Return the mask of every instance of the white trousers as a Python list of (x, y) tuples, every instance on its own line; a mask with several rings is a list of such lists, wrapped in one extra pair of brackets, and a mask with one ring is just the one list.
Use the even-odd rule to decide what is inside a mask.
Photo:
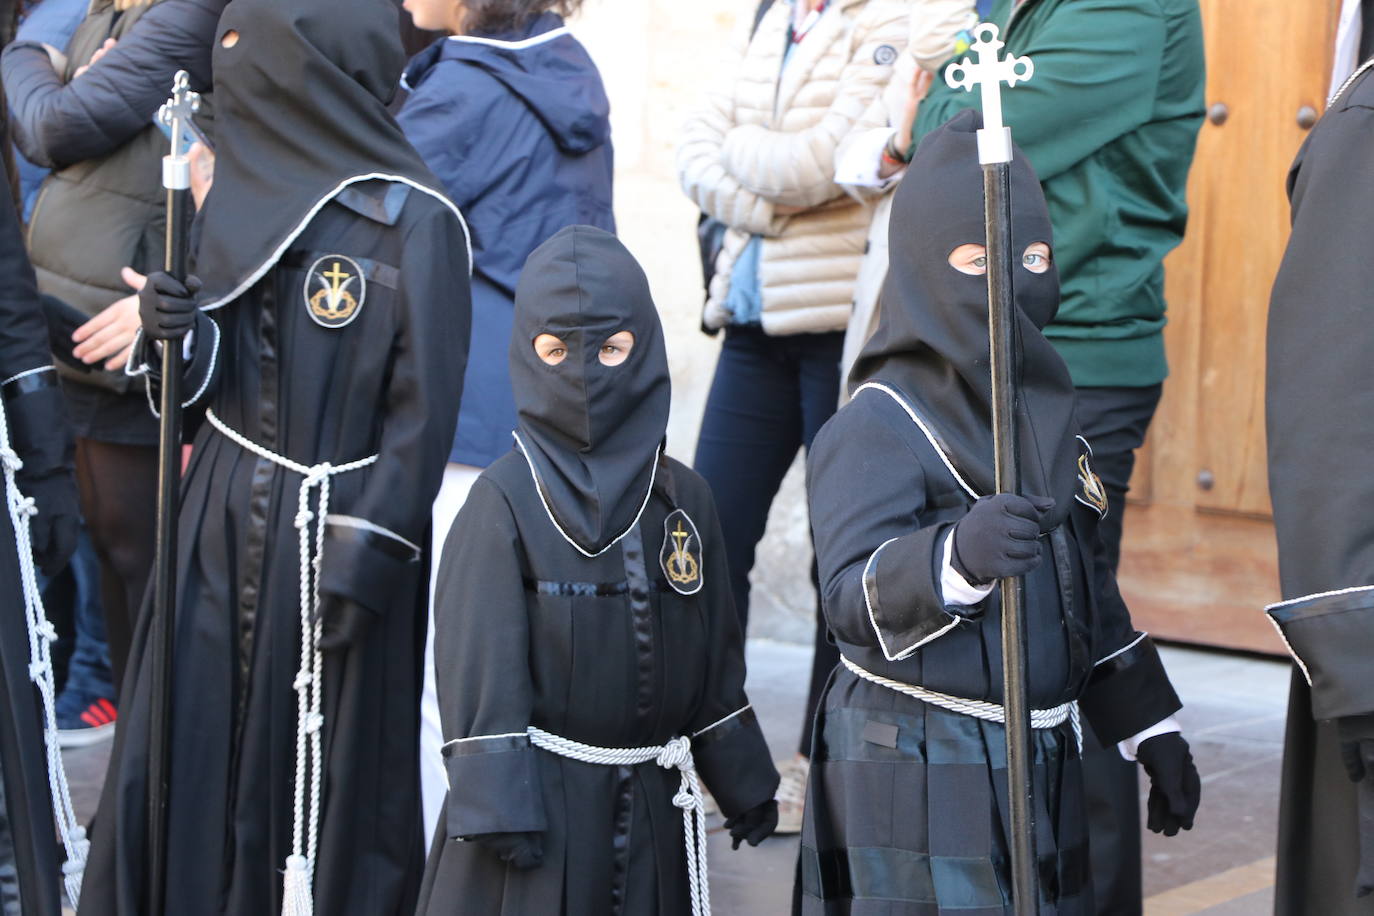
[(434, 642), (434, 597), (443, 547), (453, 523), (471, 488), (483, 469), (463, 464), (451, 463), (446, 467), (441, 488), (432, 507), (432, 540), (429, 608), (424, 660), (424, 687), (421, 701), (420, 770), (425, 848), (427, 852), (443, 813), (443, 806), (448, 787), (442, 752), (444, 742), (438, 702)]

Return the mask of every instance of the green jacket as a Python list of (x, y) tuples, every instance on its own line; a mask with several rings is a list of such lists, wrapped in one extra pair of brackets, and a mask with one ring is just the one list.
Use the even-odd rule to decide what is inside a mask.
[[(1040, 177), (1054, 227), (1054, 255), (1062, 282), (1062, 305), (1046, 333), (1068, 364), (1075, 385), (1141, 387), (1161, 383), (1168, 373), (1163, 338), (1165, 315), (1163, 257), (1182, 240), (1187, 218), (1186, 183), (1204, 113), (1204, 43), (1197, 0), (1026, 0), (1013, 11), (1014, 0), (999, 0), (989, 18), (1000, 26), (1005, 54), (1030, 55), (1034, 65), (1033, 79), (1002, 91), (1004, 121)], [(917, 140), (961, 110), (978, 106), (978, 93), (954, 90), (938, 79), (919, 109), (913, 137)]]

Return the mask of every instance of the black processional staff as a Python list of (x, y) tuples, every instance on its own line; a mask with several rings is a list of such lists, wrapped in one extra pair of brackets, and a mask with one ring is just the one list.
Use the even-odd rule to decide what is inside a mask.
[[(969, 49), (979, 55), (976, 65), (968, 58), (949, 66), (944, 76), (951, 88), (980, 89), (984, 125), (977, 133), (977, 145), (984, 178), (984, 191), (994, 452), (997, 492), (1020, 493), (1020, 471), (1016, 431), (1018, 355), (1012, 281), (1016, 252), (1012, 251), (1009, 170), (1013, 149), (1010, 128), (1002, 124), (1001, 82), (1011, 85), (1030, 79), (1034, 67), (1028, 57), (999, 59), (998, 52), (1004, 47), (995, 24), (984, 22), (972, 30), (976, 40)], [(1002, 618), (1001, 623), (1013, 901), (1015, 916), (1032, 916), (1039, 911), (1031, 775), (1031, 724), (1027, 690), (1027, 654), (1022, 577), (1001, 579)]]
[[(163, 342), (161, 365), (160, 435), (153, 605), (149, 637), (152, 708), (148, 778), (149, 916), (165, 916), (167, 832), (167, 801), (169, 789), (171, 677), (176, 596), (177, 530), (181, 460), (183, 348), (180, 339)], [(163, 160), (163, 184), (166, 191), (166, 233), (164, 269), (174, 279), (183, 283), (187, 276), (190, 206), (190, 165), (186, 150), (195, 132), (192, 119), (200, 104), (199, 94), (190, 90), (187, 71), (179, 71), (174, 78), (172, 95), (158, 113), (159, 122), (170, 131), (171, 150)]]

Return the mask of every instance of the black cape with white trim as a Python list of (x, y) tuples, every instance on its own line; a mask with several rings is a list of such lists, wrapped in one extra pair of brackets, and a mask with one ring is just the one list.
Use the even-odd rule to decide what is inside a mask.
[[(446, 203), (460, 223), (462, 218), (387, 110), (405, 65), (393, 4), (368, 0), (234, 0), (221, 17), (213, 53), (215, 113), (215, 180), (200, 216), (194, 271), (204, 284), (199, 298), (204, 308), (213, 309), (229, 302), (269, 271), (319, 210), (348, 186), (374, 177), (403, 183)], [(465, 226), (462, 232), (470, 261), (470, 247)], [(225, 36), (232, 32), (238, 37), (226, 47)]]

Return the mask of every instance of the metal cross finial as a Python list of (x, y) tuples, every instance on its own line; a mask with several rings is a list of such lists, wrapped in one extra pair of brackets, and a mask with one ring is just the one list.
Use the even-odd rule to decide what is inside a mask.
[(164, 157), (163, 186), (174, 191), (190, 188), (189, 162), (183, 150), (187, 132), (199, 139), (202, 136), (195, 126), (193, 118), (200, 108), (200, 94), (189, 89), (189, 74), (184, 69), (175, 73), (172, 96), (159, 108), (158, 121), (170, 130), (171, 149), (170, 156)]
[(982, 22), (973, 31), (976, 40), (969, 48), (979, 56), (976, 64), (967, 57), (957, 63), (950, 64), (944, 75), (950, 88), (971, 90), (980, 88), (984, 127), (978, 133), (980, 163), (986, 164), (1011, 161), (1010, 130), (1002, 124), (1001, 83), (1005, 81), (1010, 86), (1030, 79), (1034, 71), (1033, 63), (1028, 56), (999, 58), (998, 52), (1005, 46), (1000, 40), (998, 26), (989, 22)]

